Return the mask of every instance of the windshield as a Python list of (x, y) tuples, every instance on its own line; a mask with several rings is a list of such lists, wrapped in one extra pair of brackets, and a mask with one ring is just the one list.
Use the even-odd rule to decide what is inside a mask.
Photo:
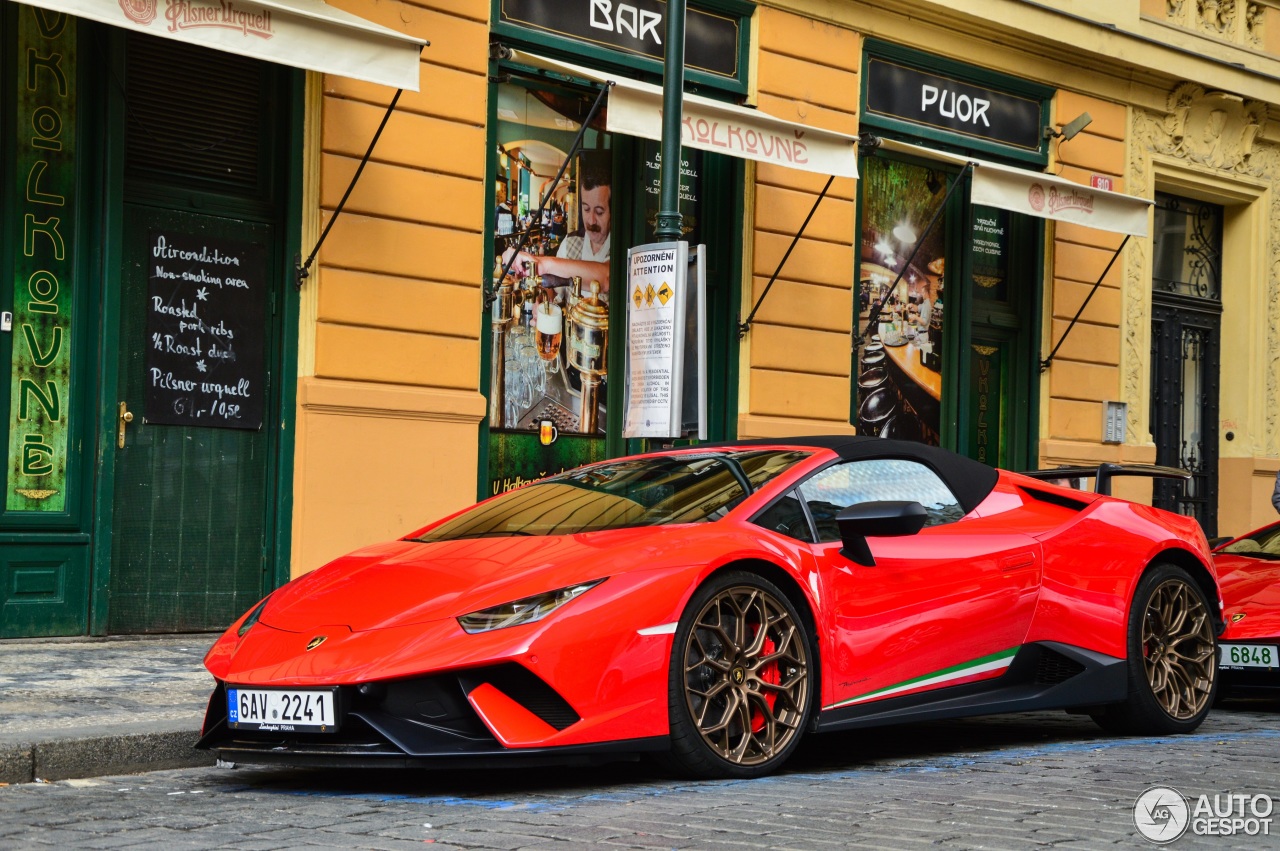
[(720, 519), (754, 490), (810, 454), (806, 452), (755, 451), (694, 455), (658, 456), (603, 463), (576, 469), (534, 483), (480, 505), (412, 540), (430, 542), (480, 537), (564, 535), (641, 526), (708, 522)]
[(1280, 561), (1280, 524), (1275, 524), (1234, 542), (1217, 551), (1218, 553), (1242, 555), (1260, 559)]

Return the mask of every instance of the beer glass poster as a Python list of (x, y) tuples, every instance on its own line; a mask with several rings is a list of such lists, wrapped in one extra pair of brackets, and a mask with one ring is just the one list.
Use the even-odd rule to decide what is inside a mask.
[(490, 335), (488, 490), (499, 493), (572, 466), (604, 458), (607, 413), (611, 248), (613, 240), (613, 184), (611, 139), (599, 114), (583, 135), (581, 149), (573, 141), (593, 102), (579, 92), (515, 80), (498, 85), (497, 143), (492, 151), (495, 207), (491, 224), (493, 245)]

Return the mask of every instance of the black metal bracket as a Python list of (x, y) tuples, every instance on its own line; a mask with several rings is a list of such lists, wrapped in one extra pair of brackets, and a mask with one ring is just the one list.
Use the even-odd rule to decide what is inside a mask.
[[(764, 290), (746, 319), (738, 326), (739, 339), (744, 338), (751, 328), (756, 314), (812, 218), (821, 202), (825, 197), (834, 180), (834, 175), (831, 175), (805, 219), (766, 285)], [(881, 138), (870, 132), (862, 132), (858, 138), (858, 156), (863, 157), (872, 155), (881, 145)]]
[(834, 175), (831, 175), (787, 249), (769, 280), (764, 290), (744, 322), (739, 325), (738, 333), (741, 340), (749, 331), (755, 316), (760, 307), (800, 239), (821, 202), (825, 197), (834, 180)]
[(314, 247), (304, 262), (300, 262), (300, 256), (295, 256), (295, 288), (300, 291), (310, 273), (310, 269), (320, 249), (336, 221), (341, 214), (375, 147), (391, 115), (395, 109), (403, 89), (398, 89), (392, 99), (369, 145), (348, 186)]
[[(550, 181), (545, 195), (541, 198), (535, 219), (540, 221), (542, 212), (574, 157), (580, 149), (585, 136), (586, 131), (594, 119), (611, 87), (611, 83), (601, 88), (586, 118), (581, 124), (574, 140), (554, 179)], [(520, 232), (518, 241), (509, 259), (505, 262), (497, 279), (501, 283), (506, 277), (525, 243), (531, 230), (526, 229)], [(497, 297), (497, 290), (490, 281), (482, 281), (485, 311), (489, 310)]]
[(1046, 372), (1051, 363), (1090, 301), (1100, 286), (1129, 240), (1130, 235), (1126, 234), (1120, 245), (1115, 252), (1101, 275), (1095, 283), (1061, 337), (1050, 353), (1040, 364), (1040, 373)]

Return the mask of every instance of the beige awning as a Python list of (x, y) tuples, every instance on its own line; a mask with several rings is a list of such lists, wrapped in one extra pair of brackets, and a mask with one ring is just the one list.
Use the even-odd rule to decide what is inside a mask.
[[(781, 119), (760, 111), (686, 93), (683, 97), (682, 128), (682, 146), (839, 177), (857, 178), (856, 137)], [(548, 59), (530, 53), (513, 51), (511, 58), (520, 64), (566, 76), (610, 85), (606, 128), (611, 132), (659, 141), (662, 137), (662, 88), (615, 74), (606, 73)]]
[(425, 42), (329, 6), (321, 0), (98, 0), (18, 0), (28, 5), (239, 55), (414, 91), (419, 90), (419, 55)]
[(885, 150), (909, 154), (962, 166), (970, 161), (974, 164), (970, 196), (972, 204), (989, 206), (1047, 219), (1073, 223), (1108, 231), (1145, 238), (1149, 231), (1149, 212), (1152, 202), (1142, 198), (1082, 185), (1056, 176), (989, 162), (883, 138), (881, 145)]

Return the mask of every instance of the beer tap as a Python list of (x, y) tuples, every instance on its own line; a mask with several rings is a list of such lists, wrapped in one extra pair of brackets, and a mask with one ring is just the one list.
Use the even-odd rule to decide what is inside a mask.
[(570, 355), (570, 364), (578, 371), (582, 381), (580, 430), (585, 433), (594, 433), (598, 426), (597, 398), (600, 385), (607, 377), (608, 327), (608, 308), (600, 298), (601, 284), (597, 281), (591, 281), (589, 295), (579, 298), (567, 313)]
[(490, 418), (494, 427), (504, 427), (506, 389), (504, 364), (507, 339), (507, 333), (515, 317), (515, 285), (514, 276), (509, 273), (500, 281), (496, 291), (492, 309), (493, 339), (493, 362), (496, 366), (494, 373), (496, 378), (491, 394), (491, 405)]
[(536, 267), (533, 261), (524, 261), (523, 266), (524, 274), (520, 284), (520, 296), (518, 300), (521, 304), (526, 324), (532, 323), (533, 311), (542, 287), (542, 276), (536, 274)]

